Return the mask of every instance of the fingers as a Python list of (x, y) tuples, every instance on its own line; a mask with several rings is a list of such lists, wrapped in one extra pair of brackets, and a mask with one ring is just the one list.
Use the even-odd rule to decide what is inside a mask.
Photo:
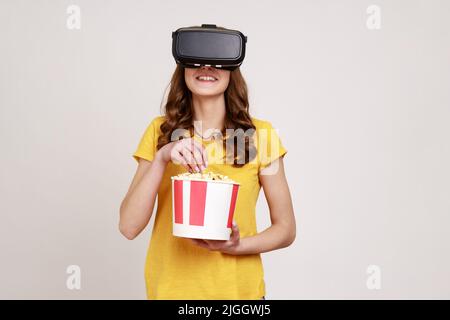
[(198, 172), (202, 171), (206, 168), (208, 164), (207, 159), (207, 153), (205, 147), (201, 143), (191, 138), (180, 140), (178, 144), (175, 148), (175, 155), (171, 158), (175, 159), (179, 158), (177, 154), (180, 154), (183, 160), (178, 160), (183, 166), (191, 172)]
[(201, 239), (190, 239), (194, 244), (204, 248), (206, 249), (210, 249), (209, 245), (203, 240)]
[(182, 165), (184, 167), (189, 171), (191, 171), (191, 167), (189, 165), (186, 160), (178, 150), (173, 149), (171, 155), (172, 162), (173, 162), (178, 165)]
[(200, 169), (201, 171), (205, 169), (208, 165), (207, 161), (207, 157), (206, 148), (199, 142), (194, 139), (188, 139), (187, 143), (189, 144), (190, 151), (192, 152), (196, 164)]
[(230, 237), (230, 241), (233, 242), (235, 242), (239, 240), (240, 238), (240, 232), (238, 227), (235, 221), (233, 221), (232, 228), (232, 232)]
[(194, 160), (193, 156), (191, 152), (188, 148), (184, 147), (180, 150), (180, 153), (184, 159), (188, 166), (189, 171), (199, 171), (199, 169)]
[(203, 171), (206, 167), (203, 162), (202, 154), (201, 153), (197, 147), (194, 147), (192, 151), (193, 157), (195, 161), (197, 171)]
[(208, 165), (208, 162), (206, 149), (202, 144), (197, 141), (193, 140), (196, 148), (199, 151), (201, 158), (200, 160), (204, 167), (205, 169)]
[(193, 160), (193, 156), (190, 150), (189, 145), (186, 140), (189, 140), (187, 139), (183, 139), (178, 141), (177, 141), (171, 151), (171, 158), (172, 162), (178, 165), (181, 165), (186, 168), (189, 172), (193, 172), (196, 171), (195, 161)]

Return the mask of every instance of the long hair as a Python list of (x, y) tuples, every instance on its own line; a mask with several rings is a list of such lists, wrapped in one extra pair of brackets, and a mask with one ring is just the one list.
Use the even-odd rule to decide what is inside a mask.
[[(230, 78), (228, 86), (224, 93), (226, 109), (226, 114), (224, 124), (224, 128), (221, 129), (223, 142), (223, 146), (226, 151), (227, 163), (231, 163), (235, 167), (242, 167), (256, 157), (256, 148), (253, 140), (253, 136), (247, 133), (257, 129), (250, 118), (249, 109), (248, 91), (246, 83), (238, 67), (230, 72)], [(170, 82), (170, 88), (164, 108), (165, 116), (165, 121), (161, 124), (160, 129), (162, 133), (158, 139), (157, 150), (170, 143), (172, 134), (175, 129), (186, 129), (192, 138), (194, 134), (192, 94), (185, 82), (185, 74), (183, 66), (177, 65)], [(226, 129), (232, 129), (236, 130), (233, 135), (227, 135)]]

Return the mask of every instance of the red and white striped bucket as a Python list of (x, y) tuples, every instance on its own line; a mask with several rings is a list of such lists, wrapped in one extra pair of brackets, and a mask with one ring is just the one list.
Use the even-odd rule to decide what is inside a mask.
[(204, 239), (225, 240), (230, 240), (231, 229), (240, 183), (217, 180), (205, 180), (190, 178), (171, 177), (172, 181), (172, 201), (173, 235), (180, 237)]

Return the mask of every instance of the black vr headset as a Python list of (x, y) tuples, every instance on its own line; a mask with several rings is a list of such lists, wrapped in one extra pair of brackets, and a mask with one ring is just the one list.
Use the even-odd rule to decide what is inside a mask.
[(245, 46), (247, 41), (247, 37), (237, 30), (223, 29), (211, 24), (202, 24), (201, 27), (187, 27), (178, 29), (172, 33), (172, 53), (175, 59), (176, 63), (189, 68), (194, 68), (202, 66), (209, 66), (222, 69), (233, 70), (241, 65), (245, 56)]

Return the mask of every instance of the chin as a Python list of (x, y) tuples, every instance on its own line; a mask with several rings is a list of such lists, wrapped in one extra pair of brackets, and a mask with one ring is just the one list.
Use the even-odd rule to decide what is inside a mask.
[(196, 95), (201, 96), (214, 96), (218, 95), (223, 94), (223, 91), (219, 90), (214, 90), (203, 88), (195, 88), (194, 90), (190, 90)]

